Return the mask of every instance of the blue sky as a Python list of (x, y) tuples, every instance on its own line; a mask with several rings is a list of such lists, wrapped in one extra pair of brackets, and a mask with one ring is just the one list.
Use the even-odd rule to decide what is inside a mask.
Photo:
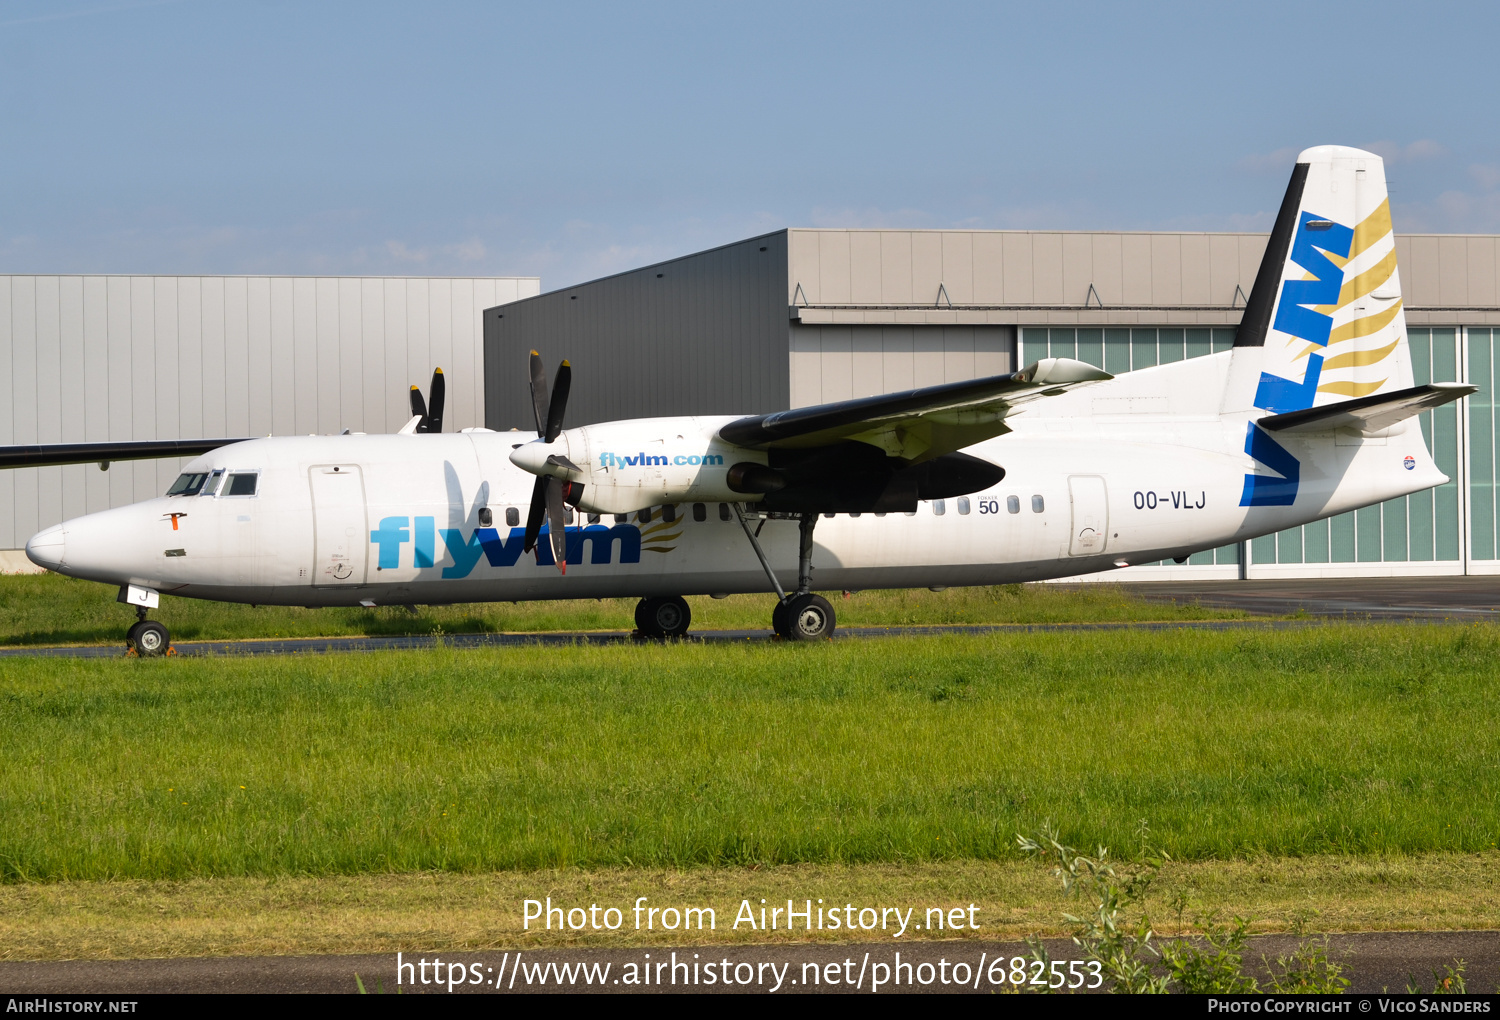
[(786, 226), (1236, 230), (1268, 228), (1296, 150), (1324, 142), (1369, 146), (1386, 156), (1398, 231), (1500, 232), (1500, 8), (1492, 4), (695, 4), (161, 2), (0, 0), (0, 272), (541, 275), (546, 290)]

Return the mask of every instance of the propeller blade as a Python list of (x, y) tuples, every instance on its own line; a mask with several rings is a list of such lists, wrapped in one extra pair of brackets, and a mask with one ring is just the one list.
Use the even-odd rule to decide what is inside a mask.
[(410, 409), (414, 416), (420, 416), (425, 420), (427, 416), (427, 408), (421, 392), (417, 384), (410, 387), (409, 399)]
[(549, 536), (556, 565), (565, 576), (567, 544), (565, 512), (563, 498), (563, 483), (556, 477), (548, 476), (543, 479), (545, 483), (546, 515), (548, 520)]
[(550, 403), (547, 414), (544, 441), (549, 444), (555, 441), (562, 429), (563, 418), (571, 383), (571, 369), (568, 360), (563, 360), (560, 366), (552, 390)]
[(536, 429), (539, 436), (545, 432), (548, 412), (548, 390), (544, 366), (538, 351), (532, 350), (529, 361), (531, 394), (532, 398)]
[(535, 548), (546, 511), (546, 476), (538, 476), (535, 483), (524, 536), (523, 551), (529, 553)]
[(433, 433), (441, 433), (445, 401), (445, 380), (442, 370), (439, 366), (434, 372), (431, 383), (429, 408), (427, 414), (428, 420), (426, 430)]

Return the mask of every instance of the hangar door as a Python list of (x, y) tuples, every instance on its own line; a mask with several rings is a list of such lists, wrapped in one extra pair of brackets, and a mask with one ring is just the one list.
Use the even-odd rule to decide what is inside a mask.
[(1003, 325), (858, 324), (794, 324), (790, 333), (789, 406), (793, 408), (1002, 374), (1015, 370), (1015, 326)]
[(1096, 555), (1104, 552), (1107, 544), (1107, 492), (1104, 479), (1098, 476), (1069, 476), (1071, 510), (1070, 556)]
[(360, 468), (354, 465), (323, 465), (310, 468), (310, 482), (314, 515), (314, 557), (310, 583), (317, 587), (357, 586), (365, 583), (369, 542), (365, 499)]

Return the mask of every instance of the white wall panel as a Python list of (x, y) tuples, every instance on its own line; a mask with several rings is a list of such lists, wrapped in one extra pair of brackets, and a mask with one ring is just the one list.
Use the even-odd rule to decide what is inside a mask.
[(329, 289), (337, 302), (334, 321), (330, 327), (337, 338), (340, 365), (337, 377), (339, 404), (338, 425), (331, 429), (336, 432), (348, 427), (351, 431), (364, 431), (365, 410), (363, 401), (364, 367), (362, 353), (362, 281), (354, 278), (342, 278), (334, 281)]
[[(407, 421), (407, 387), (416, 382), (426, 391), (433, 367), (441, 364), (448, 378), (447, 431), (483, 424), (483, 310), (540, 292), (536, 278), (419, 279), (383, 278), (0, 276), (0, 445), (213, 436), (234, 437), (340, 431), (392, 432)], [(0, 471), (0, 549), (19, 549), (31, 534), (58, 521), (164, 492), (184, 460), (116, 463), (106, 473), (91, 465)]]
[[(14, 364), (15, 351), (13, 323), (13, 297), (14, 279), (0, 276), (0, 393), (14, 393)], [(6, 543), (8, 535), (14, 535), (15, 472), (0, 471), (0, 508), (11, 508), (10, 520), (0, 521), (0, 544)], [(0, 444), (14, 443), (14, 403), (0, 406)], [(13, 548), (15, 544), (13, 538), (8, 544)]]
[(790, 330), (790, 359), (791, 407), (798, 407), (1000, 374), (1013, 370), (1015, 328), (1007, 326), (891, 325), (799, 325)]

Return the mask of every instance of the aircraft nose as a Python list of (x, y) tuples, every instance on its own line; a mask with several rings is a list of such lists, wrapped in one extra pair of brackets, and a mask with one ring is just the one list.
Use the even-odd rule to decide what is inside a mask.
[(66, 533), (63, 525), (55, 525), (36, 534), (26, 543), (26, 554), (33, 563), (46, 569), (57, 570), (61, 568), (64, 559)]

